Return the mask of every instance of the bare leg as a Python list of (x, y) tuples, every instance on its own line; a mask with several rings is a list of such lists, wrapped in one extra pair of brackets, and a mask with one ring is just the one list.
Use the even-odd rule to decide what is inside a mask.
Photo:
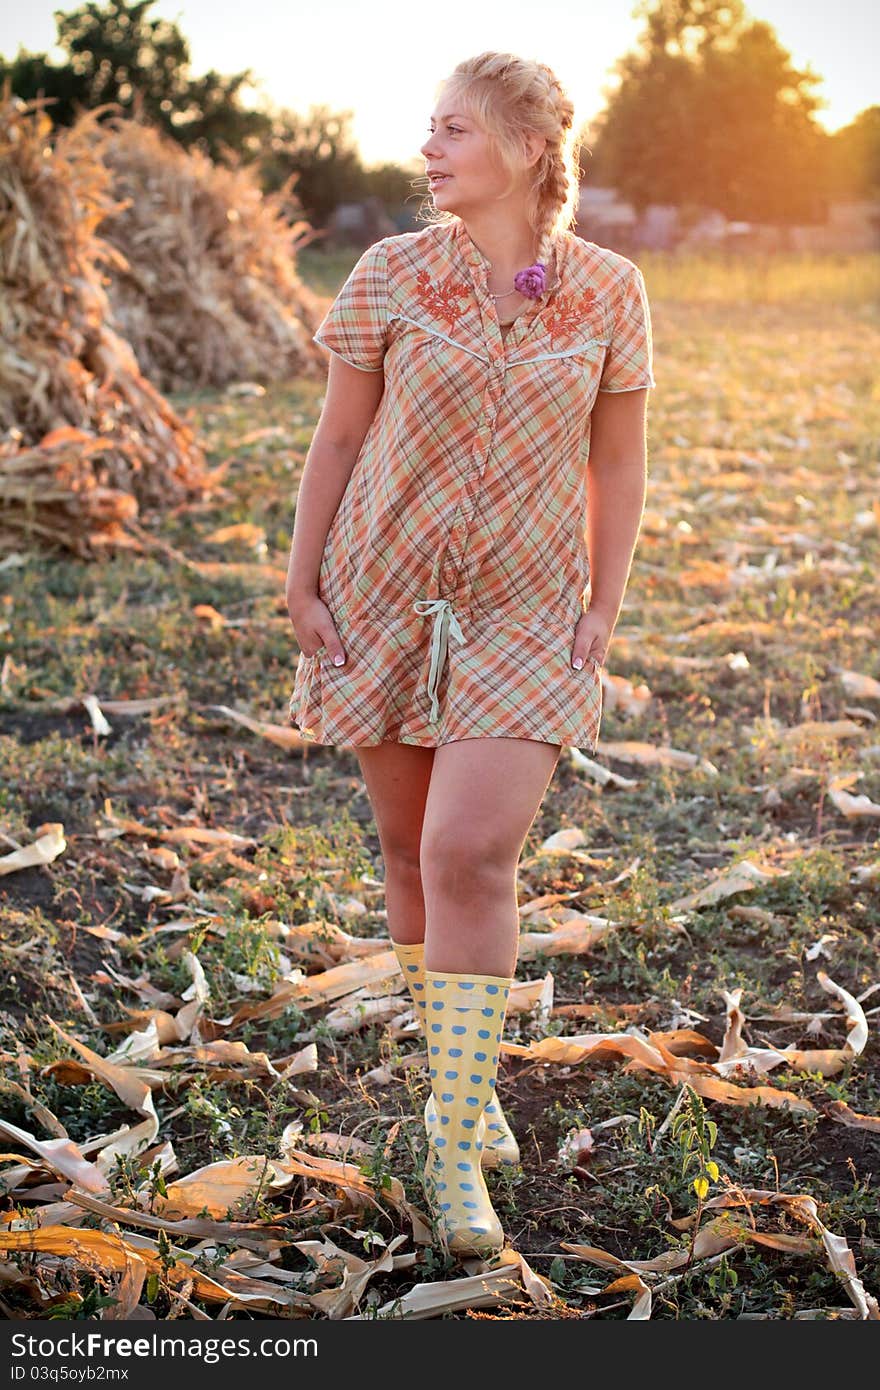
[(425, 912), (420, 869), (420, 842), (426, 801), (436, 750), (390, 742), (373, 747), (359, 747), (355, 749), (362, 770), (378, 831), (385, 867), (388, 930), (393, 941), (408, 944), (424, 941)]
[(513, 977), (516, 968), (519, 928), (516, 894), (516, 870), (522, 847), (552, 777), (562, 747), (530, 739), (489, 738), (461, 740), (436, 748), (421, 834), (421, 879), (426, 915), (425, 970)]

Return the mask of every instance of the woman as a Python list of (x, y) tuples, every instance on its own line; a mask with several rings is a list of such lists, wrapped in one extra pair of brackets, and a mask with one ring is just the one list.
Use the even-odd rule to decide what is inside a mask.
[(495, 1091), (501, 1035), (519, 947), (515, 873), (523, 844), (566, 743), (595, 750), (602, 708), (601, 671), (625, 589), (645, 498), (647, 388), (653, 385), (650, 316), (641, 272), (628, 258), (580, 239), (570, 229), (578, 198), (578, 150), (571, 102), (546, 65), (491, 51), (460, 64), (441, 87), (423, 150), (434, 204), (426, 229), (382, 239), (362, 255), (314, 337), (331, 352), (327, 394), (299, 489), (287, 587), (288, 609), (301, 650), (289, 716), (307, 738), (355, 748), (373, 808), (385, 863), (388, 927), (427, 1038), (431, 1085), (425, 1115), (428, 1155), (424, 1178), (442, 1244), (453, 1255), (492, 1254), (504, 1240), (482, 1170), (520, 1157)]

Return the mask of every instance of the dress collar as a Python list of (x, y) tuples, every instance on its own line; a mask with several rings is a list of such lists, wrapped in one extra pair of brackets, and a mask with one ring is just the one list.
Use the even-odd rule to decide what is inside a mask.
[[(456, 216), (452, 222), (453, 239), (460, 253), (473, 272), (475, 283), (488, 295), (488, 277), (491, 270), (491, 265), (472, 239), (463, 220)], [(532, 307), (536, 312), (555, 292), (565, 277), (565, 266), (568, 250), (568, 241), (566, 233), (556, 233), (551, 244), (551, 257), (548, 273), (552, 278), (552, 282), (539, 299), (532, 301)]]

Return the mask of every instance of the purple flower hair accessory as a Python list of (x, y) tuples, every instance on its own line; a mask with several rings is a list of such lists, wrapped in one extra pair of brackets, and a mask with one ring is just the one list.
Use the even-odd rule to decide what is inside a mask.
[(541, 297), (545, 291), (546, 275), (545, 277), (546, 267), (543, 263), (536, 263), (516, 273), (514, 280), (514, 288), (528, 298), (537, 299)]

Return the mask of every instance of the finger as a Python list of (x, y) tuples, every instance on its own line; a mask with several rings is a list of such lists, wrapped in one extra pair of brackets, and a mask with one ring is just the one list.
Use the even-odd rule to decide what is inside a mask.
[(597, 654), (592, 652), (588, 652), (576, 651), (572, 659), (572, 665), (574, 669), (579, 670), (583, 668), (585, 661), (589, 661), (597, 665), (602, 665), (601, 660)]
[(342, 644), (334, 629), (325, 634), (325, 647), (328, 652), (333, 665), (340, 666), (345, 663), (346, 657)]

